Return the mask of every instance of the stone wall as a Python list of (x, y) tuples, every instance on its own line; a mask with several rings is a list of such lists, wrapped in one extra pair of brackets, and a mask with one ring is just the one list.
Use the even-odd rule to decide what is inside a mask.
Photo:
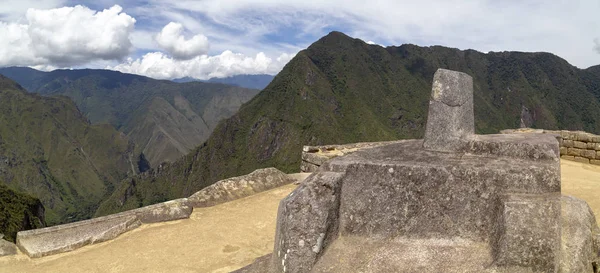
[(600, 165), (600, 136), (581, 131), (553, 130), (536, 129), (526, 128), (519, 129), (512, 129), (500, 131), (504, 134), (515, 133), (538, 133), (551, 134), (556, 136), (559, 142), (560, 148), (560, 154), (562, 159), (571, 160), (584, 163), (588, 163), (596, 165)]

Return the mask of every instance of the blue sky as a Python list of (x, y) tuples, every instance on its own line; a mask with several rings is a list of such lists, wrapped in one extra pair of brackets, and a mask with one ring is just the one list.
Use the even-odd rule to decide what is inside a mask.
[(295, 54), (332, 30), (341, 31), (353, 37), (385, 46), (410, 43), (422, 46), (437, 45), (483, 51), (550, 51), (582, 69), (600, 63), (600, 0), (565, 1), (559, 0), (542, 1), (534, 0), (480, 1), (434, 0), (430, 1), (358, 0), (182, 0), (84, 1), (62, 0), (0, 0), (0, 48), (0, 66), (28, 66), (48, 70), (58, 68), (107, 68), (159, 78), (175, 78), (189, 76), (199, 78), (222, 77), (240, 74), (276, 74)]

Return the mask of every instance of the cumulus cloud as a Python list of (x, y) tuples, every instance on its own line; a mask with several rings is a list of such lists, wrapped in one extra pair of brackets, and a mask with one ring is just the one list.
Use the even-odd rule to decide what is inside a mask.
[(244, 42), (263, 41), (263, 37), (275, 34), (294, 40), (294, 44), (309, 44), (333, 29), (342, 31), (351, 36), (388, 45), (406, 43), (422, 45), (441, 45), (466, 49), (470, 48), (482, 51), (501, 51), (505, 50), (528, 51), (546, 51), (554, 53), (581, 67), (598, 64), (600, 60), (600, 55), (590, 48), (590, 33), (597, 33), (600, 20), (597, 14), (600, 9), (600, 2), (596, 0), (581, 0), (575, 5), (567, 1), (480, 1), (446, 0), (416, 1), (379, 0), (375, 6), (362, 0), (332, 0), (328, 1), (306, 0), (205, 0), (201, 1), (189, 0), (147, 0), (152, 4), (170, 12), (159, 15), (196, 13), (204, 25), (213, 24), (213, 31), (203, 31), (212, 41), (214, 36), (229, 32), (233, 36), (244, 33)]
[(176, 59), (186, 60), (208, 53), (209, 45), (207, 37), (201, 34), (198, 34), (187, 40), (183, 35), (184, 28), (182, 24), (173, 22), (169, 22), (155, 38), (158, 45), (172, 55)]
[(108, 9), (98, 12), (83, 6), (67, 7), (46, 10), (30, 9), (26, 12), (26, 24), (0, 22), (0, 53), (0, 66), (9, 66), (13, 65), (30, 66), (48, 65), (61, 67), (84, 64), (97, 59), (108, 60), (122, 59), (131, 53), (132, 46), (129, 36), (134, 27), (135, 19), (123, 12), (120, 6), (116, 5)]
[(159, 79), (170, 79), (186, 77), (191, 77), (199, 79), (207, 79), (215, 77), (219, 78), (242, 74), (277, 74), (282, 68), (294, 55), (285, 53), (274, 59), (268, 57), (262, 52), (253, 57), (246, 56), (242, 54), (229, 51), (225, 51), (219, 55), (214, 56), (202, 55), (186, 60), (181, 60), (173, 58), (161, 52), (153, 52), (145, 54), (142, 58), (134, 60), (130, 58), (126, 63), (106, 68), (123, 72), (137, 74)]

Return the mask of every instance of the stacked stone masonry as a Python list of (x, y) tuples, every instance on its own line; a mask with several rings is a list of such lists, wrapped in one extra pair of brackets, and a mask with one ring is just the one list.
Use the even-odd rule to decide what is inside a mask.
[(578, 162), (594, 164), (595, 165), (600, 165), (600, 136), (581, 131), (553, 130), (536, 129), (526, 128), (519, 129), (512, 129), (500, 131), (504, 134), (523, 133), (536, 133), (551, 134), (556, 136), (559, 142), (560, 150), (560, 155), (562, 159), (570, 160)]

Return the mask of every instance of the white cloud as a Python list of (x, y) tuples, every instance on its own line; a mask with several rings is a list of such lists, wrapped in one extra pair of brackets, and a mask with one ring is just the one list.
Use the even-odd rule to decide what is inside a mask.
[(249, 57), (239, 53), (234, 53), (230, 51), (225, 51), (219, 55), (213, 56), (202, 55), (186, 60), (180, 60), (172, 58), (160, 52), (154, 52), (145, 54), (142, 58), (134, 60), (130, 59), (125, 63), (105, 68), (123, 72), (137, 74), (159, 79), (170, 79), (186, 77), (191, 77), (199, 79), (208, 79), (214, 77), (226, 77), (241, 74), (277, 74), (282, 68), (294, 55), (288, 54), (282, 54), (275, 59), (269, 58), (263, 52), (259, 53), (254, 57)]
[(596, 38), (595, 40), (594, 38), (594, 49), (599, 55), (600, 53), (600, 38)]
[(27, 10), (33, 7), (40, 9), (47, 9), (59, 7), (63, 5), (66, 0), (2, 0), (0, 6), (0, 21), (11, 22), (16, 22), (23, 19), (25, 14)]
[(46, 10), (28, 9), (26, 13), (26, 24), (0, 22), (0, 49), (0, 66), (21, 65), (27, 66), (48, 65), (62, 67), (87, 63), (96, 59), (111, 60), (124, 58), (131, 52), (132, 46), (129, 36), (134, 27), (135, 19), (123, 12), (120, 6), (116, 5), (108, 9), (98, 12), (83, 6), (67, 7)]
[(193, 58), (197, 56), (207, 54), (209, 47), (208, 38), (202, 34), (198, 34), (187, 40), (183, 35), (184, 28), (182, 24), (179, 23), (169, 22), (156, 37), (156, 41), (158, 45), (169, 53), (175, 58), (184, 60)]
[(312, 0), (199, 0), (149, 0), (152, 4), (171, 13), (187, 14), (191, 13), (200, 14), (204, 25), (208, 22), (217, 27), (202, 32), (213, 40), (213, 36), (221, 32), (244, 33), (243, 43), (259, 41), (267, 34), (277, 33), (289, 36), (307, 37), (312, 42), (333, 28), (367, 41), (371, 40), (388, 45), (393, 44), (411, 43), (423, 46), (438, 45), (483, 51), (549, 51), (566, 59), (572, 64), (583, 67), (600, 63), (600, 55), (590, 48), (590, 38), (597, 37), (600, 26), (600, 2), (596, 0), (566, 1), (483, 1), (446, 0), (414, 1), (380, 0), (375, 4), (359, 0), (332, 0), (328, 1)]

